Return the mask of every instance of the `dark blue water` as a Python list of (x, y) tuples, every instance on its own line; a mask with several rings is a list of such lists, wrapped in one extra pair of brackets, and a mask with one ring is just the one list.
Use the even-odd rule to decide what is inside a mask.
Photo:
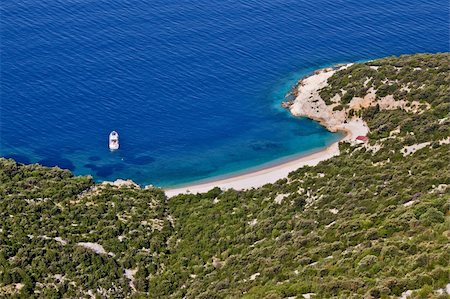
[[(36, 162), (68, 168), (79, 174), (92, 174), (97, 179), (130, 178), (142, 184), (173, 185), (238, 171), (290, 156), (317, 150), (340, 138), (339, 134), (332, 134), (310, 120), (292, 118), (278, 106), (289, 87), (299, 78), (315, 68), (340, 62), (355, 61), (405, 53), (449, 51), (449, 1), (372, 1), (368, 0), (348, 1), (329, 0), (305, 1), (274, 0), (270, 1), (178, 0), (171, 1), (115, 0), (3, 0), (1, 6), (1, 64), (0, 155), (13, 157), (23, 162)], [(116, 129), (122, 138), (119, 152), (110, 153), (107, 147), (108, 133)]]

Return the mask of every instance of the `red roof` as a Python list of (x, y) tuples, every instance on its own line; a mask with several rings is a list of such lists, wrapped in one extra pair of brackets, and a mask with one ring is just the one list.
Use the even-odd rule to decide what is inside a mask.
[(362, 135), (358, 136), (357, 135), (356, 140), (364, 141), (364, 142), (369, 140), (369, 138), (365, 136), (360, 136)]

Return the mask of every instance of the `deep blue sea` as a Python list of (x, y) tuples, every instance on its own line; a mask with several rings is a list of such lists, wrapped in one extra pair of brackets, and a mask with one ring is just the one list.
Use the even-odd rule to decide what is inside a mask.
[[(343, 62), (358, 61), (408, 53), (449, 51), (449, 0), (393, 0), (389, 1), (355, 0), (346, 1), (338, 0), (257, 0), (234, 1), (222, 0), (163, 0), (2, 0), (0, 17), (1, 55), (0, 155), (14, 158), (23, 163), (38, 162), (45, 165), (71, 169), (77, 174), (91, 174), (98, 180), (130, 178), (141, 184), (170, 186), (241, 171), (320, 149), (340, 138), (339, 134), (331, 134), (312, 120), (292, 117), (279, 106), (285, 94), (298, 79), (317, 68)], [(108, 150), (108, 133), (116, 129), (120, 135), (121, 147), (116, 153)]]

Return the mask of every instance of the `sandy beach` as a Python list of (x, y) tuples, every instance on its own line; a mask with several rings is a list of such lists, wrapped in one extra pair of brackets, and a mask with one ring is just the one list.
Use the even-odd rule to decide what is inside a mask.
[(327, 80), (338, 70), (329, 68), (317, 71), (312, 75), (299, 82), (297, 95), (295, 100), (287, 105), (292, 115), (308, 117), (319, 122), (329, 130), (333, 132), (341, 131), (346, 132), (346, 136), (339, 141), (332, 144), (325, 149), (287, 162), (248, 173), (238, 175), (227, 178), (220, 178), (203, 183), (193, 184), (165, 190), (166, 196), (171, 197), (184, 193), (191, 193), (193, 194), (206, 192), (217, 186), (223, 190), (232, 188), (237, 190), (241, 190), (260, 187), (268, 183), (273, 183), (280, 179), (287, 177), (289, 173), (298, 169), (304, 166), (313, 166), (321, 162), (339, 154), (339, 142), (344, 141), (348, 141), (353, 142), (357, 136), (366, 136), (369, 130), (365, 122), (359, 118), (346, 119), (343, 112), (338, 111), (336, 112), (320, 98), (318, 90), (327, 85)]
[(298, 169), (304, 166), (312, 166), (316, 165), (320, 162), (328, 159), (339, 154), (339, 149), (338, 142), (346, 140), (352, 140), (357, 136), (367, 134), (368, 130), (364, 123), (356, 120), (347, 124), (346, 129), (347, 135), (339, 141), (332, 144), (325, 149), (299, 158), (291, 161), (249, 173), (238, 175), (223, 179), (213, 180), (209, 182), (189, 185), (171, 189), (166, 189), (165, 192), (168, 197), (172, 197), (184, 193), (193, 193), (193, 194), (206, 192), (217, 186), (223, 190), (232, 188), (236, 190), (241, 190), (260, 187), (268, 183), (273, 183), (280, 179), (287, 177), (289, 173)]

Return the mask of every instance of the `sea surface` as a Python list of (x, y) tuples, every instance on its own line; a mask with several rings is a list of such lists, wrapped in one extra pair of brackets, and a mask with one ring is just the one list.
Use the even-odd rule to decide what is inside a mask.
[[(386, 56), (420, 52), (449, 52), (449, 0), (436, 1), (310, 0), (247, 0), (243, 1), (193, 0), (3, 0), (0, 9), (0, 72), (0, 155), (13, 158), (24, 163), (34, 163), (71, 169), (75, 174), (91, 174), (98, 181), (129, 178), (143, 185), (172, 186), (222, 175), (241, 172), (319, 150), (339, 139), (342, 135), (330, 133), (312, 120), (293, 117), (279, 106), (283, 97), (297, 80), (317, 68), (337, 63), (367, 60)], [(108, 148), (108, 135), (113, 129), (119, 132), (121, 149), (111, 153)]]

